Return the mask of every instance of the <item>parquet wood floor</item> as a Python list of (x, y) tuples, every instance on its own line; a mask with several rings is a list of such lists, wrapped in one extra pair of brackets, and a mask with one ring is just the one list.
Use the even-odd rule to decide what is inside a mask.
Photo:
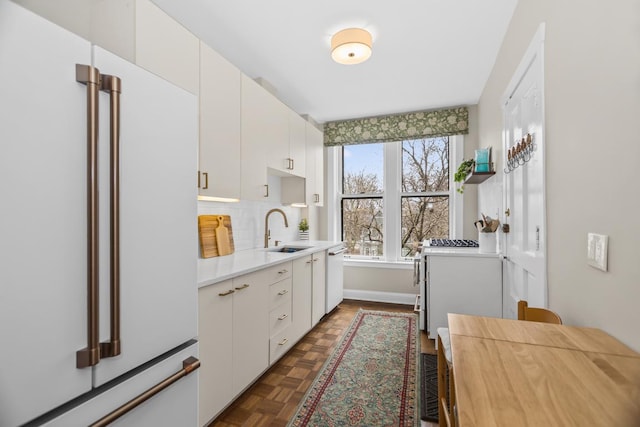
[[(226, 410), (209, 425), (209, 427), (229, 427), (243, 426), (247, 427), (278, 426), (284, 427), (295, 413), (298, 405), (323, 365), (339, 341), (344, 331), (350, 324), (357, 311), (361, 308), (371, 310), (412, 312), (413, 306), (349, 300), (345, 300), (333, 311), (326, 316), (286, 354), (266, 372)], [(425, 334), (421, 336), (421, 351), (435, 354), (433, 340), (427, 339)], [(422, 426), (434, 427), (438, 425), (422, 422)]]

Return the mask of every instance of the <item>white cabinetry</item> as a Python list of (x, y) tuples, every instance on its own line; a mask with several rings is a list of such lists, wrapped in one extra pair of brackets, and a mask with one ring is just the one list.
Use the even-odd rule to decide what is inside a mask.
[(290, 275), (287, 279), (278, 282), (270, 286), (270, 299), (269, 304), (270, 312), (269, 316), (270, 352), (270, 356), (269, 361), (271, 365), (276, 362), (295, 342), (293, 335), (294, 330), (292, 326), (292, 279)]
[[(199, 425), (205, 425), (222, 410), (270, 365), (270, 343), (278, 339), (282, 341), (282, 335), (290, 333), (291, 311), (291, 284), (292, 264), (289, 262), (280, 264), (199, 289), (199, 331), (201, 370), (199, 401)], [(271, 357), (279, 357), (296, 341), (287, 338), (286, 345), (276, 347), (280, 353), (271, 351)]]
[(306, 120), (292, 110), (289, 110), (289, 144), (288, 159), (290, 159), (290, 165), (288, 165), (287, 171), (292, 174), (297, 176), (304, 177), (306, 172)]
[(305, 122), (306, 144), (306, 200), (308, 206), (323, 206), (324, 182), (324, 161), (323, 138), (323, 132), (318, 129), (310, 123)]
[(194, 94), (198, 94), (199, 76), (199, 39), (161, 10), (149, 0), (136, 0), (135, 17), (135, 63)]
[(322, 251), (311, 254), (312, 266), (312, 326), (315, 326), (325, 314), (326, 290), (326, 251)]
[(232, 349), (233, 341), (233, 288), (232, 279), (199, 289), (199, 337), (201, 366), (200, 371), (199, 398), (199, 426), (205, 425), (229, 403), (234, 396), (232, 387), (233, 375), (232, 371), (233, 357)]
[(267, 167), (267, 155), (269, 151), (269, 145), (273, 140), (273, 127), (269, 120), (268, 107), (272, 96), (254, 81), (242, 74), (241, 83), (241, 164), (241, 199), (246, 200), (267, 200), (268, 194)]
[(198, 94), (199, 78), (199, 41), (196, 37), (149, 0), (74, 1), (70, 0), (54, 2), (19, 0), (17, 1), (51, 21), (69, 30), (119, 56), (142, 67), (155, 74), (196, 95)]
[(311, 329), (312, 295), (312, 259), (309, 255), (308, 257), (300, 258), (293, 261), (293, 275), (292, 290), (292, 318), (293, 330), (292, 335), (296, 341), (299, 339)]
[(241, 72), (216, 52), (203, 43), (200, 43), (200, 134), (198, 183), (199, 189), (199, 195), (203, 196), (230, 199), (240, 199), (241, 163)]

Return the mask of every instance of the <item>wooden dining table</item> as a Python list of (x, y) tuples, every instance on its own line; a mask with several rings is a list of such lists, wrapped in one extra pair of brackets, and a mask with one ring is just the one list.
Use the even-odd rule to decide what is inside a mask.
[(457, 420), (459, 426), (607, 426), (640, 427), (640, 354), (600, 329), (454, 314), (448, 315), (455, 384)]

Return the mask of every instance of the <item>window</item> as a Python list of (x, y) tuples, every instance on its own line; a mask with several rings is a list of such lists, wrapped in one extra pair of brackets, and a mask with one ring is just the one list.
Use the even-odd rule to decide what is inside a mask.
[(409, 257), (415, 254), (418, 244), (427, 238), (447, 238), (449, 234), (449, 137), (444, 137), (437, 138), (402, 141), (401, 200), (401, 257)]
[(349, 145), (331, 148), (337, 152), (332, 157), (336, 163), (335, 188), (339, 196), (335, 208), (338, 212), (339, 223), (335, 224), (347, 248), (347, 256), (353, 259), (377, 259), (389, 261), (401, 260), (413, 257), (420, 242), (429, 238), (455, 238), (461, 209), (460, 202), (452, 184), (452, 164), (461, 154), (462, 137), (454, 136), (371, 144)]
[(378, 257), (383, 254), (383, 243), (384, 211), (383, 207), (384, 169), (383, 143), (342, 147), (342, 197), (341, 206), (343, 230), (342, 239), (347, 248), (346, 254)]

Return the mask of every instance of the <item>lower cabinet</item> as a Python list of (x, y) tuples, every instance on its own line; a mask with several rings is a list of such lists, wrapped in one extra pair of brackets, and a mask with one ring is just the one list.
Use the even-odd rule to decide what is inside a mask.
[(203, 426), (224, 408), (234, 397), (232, 386), (233, 376), (232, 368), (233, 360), (232, 348), (233, 342), (233, 332), (232, 328), (233, 310), (233, 288), (232, 279), (199, 289), (199, 338), (201, 363), (199, 381), (199, 426)]
[(231, 401), (268, 368), (270, 339), (269, 330), (269, 311), (270, 285), (285, 280), (291, 280), (291, 262), (270, 267), (199, 289), (199, 334), (201, 367), (199, 389), (199, 425), (205, 425), (224, 409)]
[(206, 425), (225, 408), (272, 364), (281, 357), (320, 320), (325, 311), (325, 277), (326, 251), (320, 251), (307, 256), (273, 266), (199, 289), (199, 336), (201, 365), (199, 380), (199, 426)]
[(326, 262), (326, 251), (323, 251), (312, 254), (312, 263), (313, 267), (312, 282), (312, 326), (315, 326), (326, 313)]

